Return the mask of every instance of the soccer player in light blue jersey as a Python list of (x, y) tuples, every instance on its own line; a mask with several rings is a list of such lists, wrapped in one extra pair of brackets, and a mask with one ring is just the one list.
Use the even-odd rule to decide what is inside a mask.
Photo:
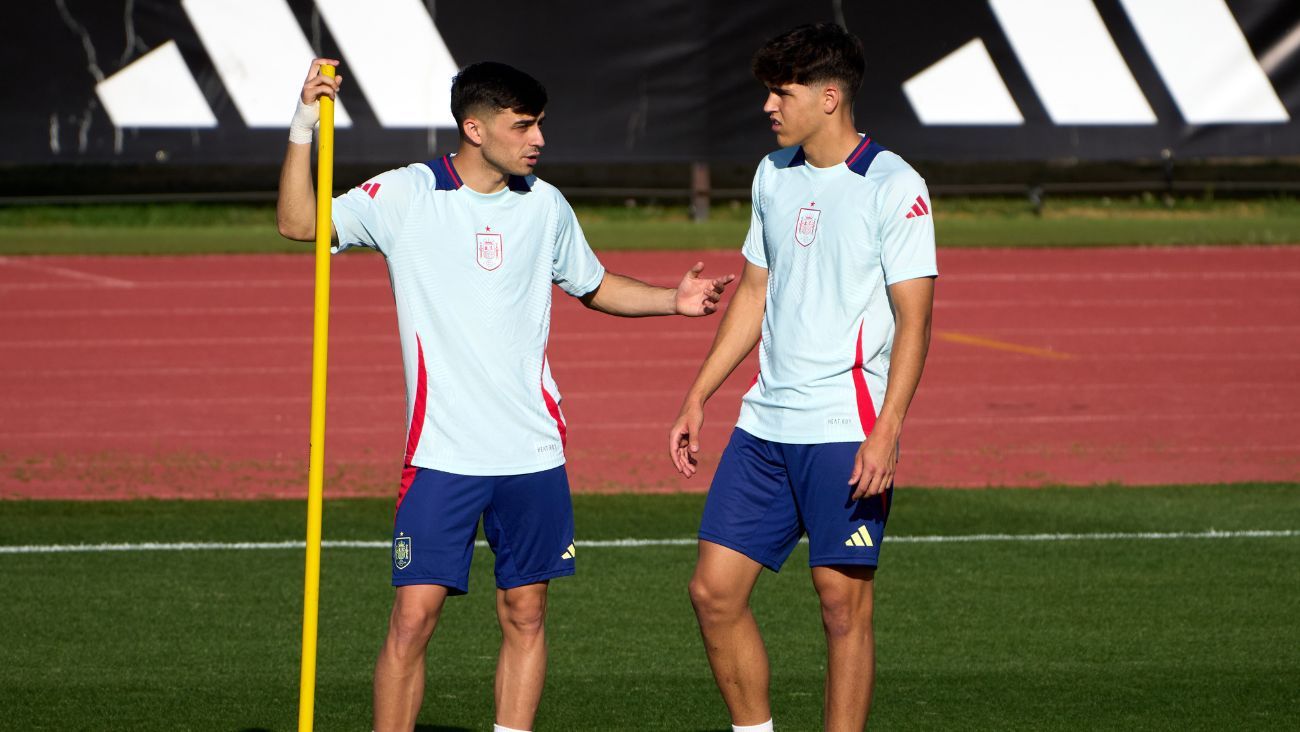
[(736, 292), (670, 434), (669, 451), (676, 468), (688, 478), (695, 473), (705, 402), (758, 344), (761, 368), (743, 399), (740, 415), (709, 491), (699, 533), (699, 557), (690, 590), (710, 664), (736, 730), (772, 730), (767, 653), (748, 601), (763, 566), (777, 571), (806, 532), (814, 587), (819, 597), (828, 650), (824, 728), (840, 732), (865, 728), (874, 682), (873, 581), (893, 493), (892, 484), (903, 420), (918, 384), (928, 348), (936, 264), (933, 221), (925, 182), (909, 165), (856, 128), (851, 107), (865, 71), (861, 42), (836, 24), (801, 26), (767, 42), (754, 56), (753, 72), (769, 91), (764, 108), (781, 149), (761, 160), (754, 178), (752, 224), (742, 250), (747, 262)]
[[(704, 280), (698, 262), (675, 289), (659, 288), (605, 270), (591, 250), (572, 210), (558, 190), (532, 175), (545, 141), (541, 130), (547, 96), (542, 84), (515, 68), (491, 62), (466, 66), (452, 82), (452, 111), (461, 132), (458, 153), (382, 173), (333, 201), (332, 222), (336, 252), (358, 245), (384, 254), (392, 283), (406, 377), (408, 436), (394, 532), (392, 581), (396, 589), (388, 633), (375, 668), (374, 730), (412, 730), (422, 702), (427, 647), (447, 595), (465, 594), (479, 517), (496, 559), (497, 609), (502, 636), (495, 686), (497, 730), (531, 730), (542, 692), (546, 663), (544, 624), (548, 581), (574, 573), (573, 513), (564, 466), (565, 421), (546, 355), (553, 283), (592, 309), (620, 316), (710, 315), (732, 276)], [(319, 66), (336, 60), (316, 59), (301, 92), (282, 173), (277, 215), (282, 236), (308, 242), (315, 237), (315, 206), (310, 167), (310, 144), (321, 95), (336, 97), (342, 78), (319, 75)]]

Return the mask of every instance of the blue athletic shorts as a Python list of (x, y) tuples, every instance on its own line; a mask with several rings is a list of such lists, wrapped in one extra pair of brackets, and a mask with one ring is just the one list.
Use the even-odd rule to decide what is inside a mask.
[(708, 494), (698, 538), (733, 549), (777, 572), (804, 533), (809, 536), (810, 566), (849, 565), (877, 566), (893, 492), (892, 485), (883, 494), (852, 501), (853, 486), (847, 485), (860, 442), (841, 442), (817, 444), (784, 444), (761, 439), (737, 428), (724, 452)]
[(397, 586), (426, 584), (445, 585), (453, 595), (467, 593), (470, 567), (480, 516), (487, 542), (495, 554), (496, 586), (507, 589), (574, 574), (574, 520), (567, 476), (563, 465), (543, 472), (503, 476), (467, 476), (423, 468), (407, 468), (415, 474), (398, 505), (394, 529), (392, 585)]

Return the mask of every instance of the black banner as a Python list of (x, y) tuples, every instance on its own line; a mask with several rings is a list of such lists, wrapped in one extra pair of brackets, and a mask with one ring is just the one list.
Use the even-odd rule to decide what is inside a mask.
[(926, 0), (911, 3), (645, 0), (638, 3), (386, 0), (361, 4), (352, 0), (54, 0), (20, 3), (25, 21), (8, 25), (1, 55), (7, 76), (0, 118), (0, 161), (10, 165), (113, 164), (273, 164), (280, 159), (296, 94), (315, 50), (341, 59), (346, 81), (343, 101), (351, 125), (338, 130), (336, 157), (342, 163), (392, 163), (424, 159), (455, 146), (456, 132), (436, 117), (455, 67), (487, 58), (514, 64), (539, 78), (549, 89), (546, 160), (565, 163), (728, 162), (755, 160), (774, 145), (761, 110), (765, 92), (749, 73), (749, 58), (762, 40), (802, 22), (840, 21), (865, 41), (868, 73), (855, 109), (860, 128), (910, 159), (956, 161), (1026, 160), (1285, 157), (1300, 155), (1300, 4), (1290, 0)]

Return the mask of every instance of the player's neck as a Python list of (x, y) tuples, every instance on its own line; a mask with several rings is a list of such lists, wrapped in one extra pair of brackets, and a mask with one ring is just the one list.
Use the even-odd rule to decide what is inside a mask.
[(802, 143), (805, 159), (810, 165), (820, 168), (828, 168), (845, 161), (862, 140), (851, 119), (841, 119), (837, 118), (812, 134)]
[(509, 176), (494, 166), (488, 164), (477, 147), (463, 143), (459, 146), (454, 162), (458, 174), (464, 184), (477, 193), (490, 194), (500, 191), (506, 187)]

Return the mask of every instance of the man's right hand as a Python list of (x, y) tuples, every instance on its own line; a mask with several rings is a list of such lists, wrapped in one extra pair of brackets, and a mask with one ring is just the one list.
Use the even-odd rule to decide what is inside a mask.
[(319, 99), (324, 96), (336, 99), (342, 79), (339, 75), (327, 76), (319, 72), (323, 64), (338, 65), (338, 60), (319, 58), (313, 60), (296, 106), (295, 112), (290, 124), (289, 139), (292, 144), (311, 144), (314, 130), (320, 118)]
[(317, 58), (312, 61), (300, 98), (304, 105), (314, 105), (321, 96), (326, 96), (335, 100), (343, 77), (337, 74), (331, 77), (320, 73), (321, 65), (330, 65), (336, 67), (340, 64), (339, 59)]
[(679, 473), (688, 478), (692, 477), (697, 469), (697, 461), (694, 454), (699, 451), (699, 435), (702, 428), (704, 412), (702, 403), (689, 400), (682, 407), (680, 414), (670, 433), (670, 457)]

